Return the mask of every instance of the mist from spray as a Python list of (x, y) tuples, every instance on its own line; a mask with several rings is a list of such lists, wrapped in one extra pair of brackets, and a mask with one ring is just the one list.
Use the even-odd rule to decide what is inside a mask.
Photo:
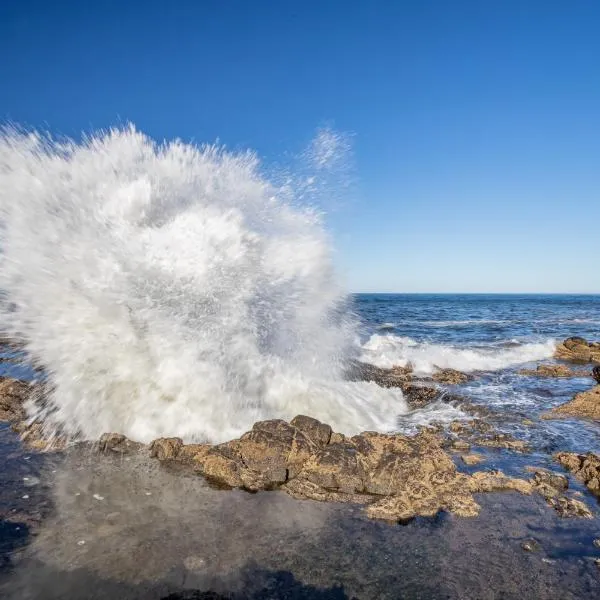
[[(258, 158), (252, 152), (232, 153), (213, 145), (198, 147), (178, 141), (158, 144), (131, 127), (93, 135), (80, 143), (70, 140), (57, 142), (39, 134), (7, 130), (0, 136), (0, 288), (4, 295), (1, 315), (3, 331), (24, 341), (29, 354), (47, 373), (49, 397), (46, 407), (30, 406), (48, 425), (89, 440), (115, 430), (141, 442), (173, 434), (188, 440), (222, 441), (244, 432), (257, 420), (307, 414), (323, 420), (343, 432), (393, 428), (396, 415), (407, 410), (401, 393), (368, 384), (344, 382), (341, 371), (354, 335), (354, 324), (346, 311), (344, 295), (332, 268), (330, 243), (319, 213), (304, 198), (318, 187), (314, 179), (288, 177), (283, 186), (264, 176)], [(311, 147), (317, 174), (337, 159), (334, 133), (322, 131)]]

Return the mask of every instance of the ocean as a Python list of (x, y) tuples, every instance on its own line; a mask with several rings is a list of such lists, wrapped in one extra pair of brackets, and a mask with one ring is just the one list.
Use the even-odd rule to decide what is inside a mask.
[[(541, 363), (554, 363), (553, 355), (555, 344), (570, 336), (579, 336), (593, 340), (600, 338), (600, 295), (414, 294), (358, 294), (353, 297), (353, 306), (361, 321), (360, 335), (361, 359), (382, 367), (411, 363), (417, 372), (430, 375), (436, 368), (452, 368), (477, 375), (472, 382), (456, 387), (455, 391), (486, 407), (502, 413), (504, 417), (497, 427), (528, 441), (539, 452), (549, 452), (560, 449), (586, 452), (600, 450), (600, 435), (597, 428), (579, 420), (541, 420), (540, 416), (552, 408), (570, 399), (574, 393), (590, 388), (592, 382), (589, 377), (566, 379), (530, 377), (519, 374), (520, 369), (534, 368)], [(398, 429), (410, 429), (414, 422), (436, 422), (436, 406), (398, 416)], [(444, 413), (443, 403), (439, 403), (440, 420), (457, 416)], [(523, 425), (524, 420), (534, 420), (534, 425)]]

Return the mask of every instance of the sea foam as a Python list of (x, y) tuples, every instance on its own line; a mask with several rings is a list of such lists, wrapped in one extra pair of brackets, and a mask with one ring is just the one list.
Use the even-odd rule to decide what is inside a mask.
[(282, 187), (266, 178), (254, 153), (230, 153), (217, 146), (198, 147), (178, 141), (159, 145), (132, 127), (91, 136), (81, 143), (69, 140), (55, 143), (42, 135), (5, 131), (0, 140), (0, 288), (3, 292), (2, 325), (5, 332), (24, 341), (29, 354), (47, 373), (49, 400), (44, 408), (29, 406), (49, 423), (74, 436), (91, 439), (112, 430), (144, 442), (168, 434), (191, 440), (221, 441), (239, 434), (261, 418), (290, 418), (301, 412), (322, 419), (344, 433), (393, 429), (396, 415), (407, 410), (401, 393), (370, 384), (343, 382), (343, 365), (355, 328), (345, 309), (345, 296), (333, 272), (329, 240), (318, 213), (301, 205), (290, 178)]
[(449, 345), (419, 342), (411, 338), (393, 335), (374, 334), (361, 346), (361, 360), (374, 364), (380, 367), (405, 366), (410, 363), (416, 373), (426, 375), (433, 373), (438, 368), (453, 368), (464, 372), (481, 371), (495, 371), (534, 361), (550, 358), (554, 353), (556, 346), (555, 340), (549, 339), (543, 342), (520, 343), (515, 341), (511, 347), (486, 346), (472, 347), (457, 347)]

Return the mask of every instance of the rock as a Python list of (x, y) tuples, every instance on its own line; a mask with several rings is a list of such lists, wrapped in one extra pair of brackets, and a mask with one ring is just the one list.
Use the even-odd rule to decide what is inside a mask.
[(600, 366), (597, 366), (592, 369), (592, 376), (595, 381), (600, 384)]
[(151, 457), (154, 457), (161, 461), (166, 460), (171, 460), (177, 458), (181, 449), (183, 446), (183, 441), (179, 438), (160, 438), (153, 441), (150, 446), (150, 453)]
[(534, 486), (535, 491), (547, 499), (559, 496), (563, 491), (567, 490), (569, 486), (567, 477), (563, 475), (544, 469), (526, 468), (526, 470), (533, 471), (533, 476), (530, 480), (530, 483)]
[(516, 491), (529, 496), (533, 491), (533, 487), (530, 482), (522, 479), (514, 478), (507, 476), (499, 470), (492, 471), (482, 471), (474, 473), (471, 477), (469, 484), (470, 490), (475, 493), (480, 492), (511, 491)]
[(530, 552), (536, 552), (540, 550), (540, 546), (539, 544), (536, 540), (530, 539), (529, 540), (525, 540), (521, 545), (521, 546), (525, 551)]
[(466, 451), (470, 450), (471, 446), (469, 443), (462, 440), (456, 440), (451, 443), (451, 447), (453, 450), (462, 451)]
[(529, 452), (530, 450), (528, 444), (521, 440), (517, 440), (508, 434), (497, 433), (490, 436), (491, 437), (479, 438), (473, 442), (481, 446), (495, 448), (512, 450), (518, 452)]
[(425, 407), (438, 398), (442, 394), (439, 390), (433, 387), (415, 383), (409, 383), (401, 385), (401, 387), (405, 400), (412, 410)]
[(469, 466), (472, 466), (480, 463), (484, 461), (485, 459), (482, 455), (473, 453), (475, 454), (473, 454), (463, 455), (461, 458), (464, 463)]
[(556, 358), (570, 362), (579, 363), (588, 363), (590, 362), (600, 364), (600, 342), (589, 342), (583, 338), (577, 337), (570, 337), (556, 347), (555, 354)]
[(7, 377), (0, 377), (0, 421), (5, 421), (16, 422), (26, 419), (26, 413), (23, 406), (30, 396), (37, 388), (28, 383)]
[(346, 439), (344, 435), (340, 433), (333, 432), (331, 435), (330, 442), (329, 441), (330, 444), (339, 443), (345, 440)]
[(562, 518), (593, 518), (593, 514), (589, 509), (585, 503), (579, 500), (560, 495), (559, 497), (547, 499), (548, 504), (554, 508)]
[[(238, 439), (213, 446), (206, 444), (185, 444), (178, 438), (161, 438), (150, 444), (150, 455), (160, 460), (172, 460), (186, 466), (221, 488), (240, 488), (252, 491), (279, 489), (296, 498), (321, 501), (350, 502), (362, 505), (368, 517), (397, 522), (420, 516), (432, 516), (441, 511), (449, 511), (461, 516), (475, 516), (480, 510), (473, 494), (508, 490), (529, 494), (545, 485), (563, 489), (564, 480), (558, 474), (535, 472), (531, 481), (509, 477), (499, 471), (477, 472), (472, 475), (460, 473), (450, 456), (443, 448), (444, 439), (434, 428), (423, 428), (414, 436), (365, 432), (349, 438), (331, 431), (329, 426), (309, 417), (301, 415), (291, 421), (273, 420), (258, 422)], [(107, 434), (99, 441), (102, 452), (119, 452), (139, 446), (119, 434)], [(559, 495), (557, 491), (546, 495), (562, 513), (584, 513), (585, 505)], [(475, 464), (481, 459), (477, 454), (463, 457), (465, 463)], [(511, 441), (507, 436), (501, 436), (501, 442)]]
[(590, 419), (595, 420), (600, 420), (600, 385), (596, 385), (595, 387), (589, 390), (576, 394), (573, 399), (555, 408), (542, 417), (547, 418), (565, 416), (570, 416)]
[(574, 370), (567, 366), (559, 364), (551, 365), (542, 364), (537, 366), (536, 370), (530, 369), (526, 369), (519, 371), (519, 374), (528, 376), (549, 377), (563, 378), (578, 377), (586, 375), (579, 371)]
[(474, 379), (472, 375), (467, 374), (451, 368), (447, 368), (445, 369), (441, 369), (434, 373), (432, 377), (433, 380), (439, 383), (453, 385), (463, 384)]
[(350, 381), (362, 381), (373, 382), (383, 387), (389, 388), (394, 387), (400, 387), (411, 379), (412, 373), (412, 368), (410, 365), (405, 367), (399, 366), (388, 368), (381, 368), (374, 365), (354, 360), (346, 371), (346, 378)]
[(302, 415), (294, 417), (290, 423), (290, 425), (294, 426), (302, 432), (318, 446), (324, 446), (330, 443), (330, 441), (332, 434), (332, 428), (328, 425), (322, 423), (316, 419)]
[(586, 485), (591, 492), (600, 497), (600, 457), (592, 453), (585, 454), (581, 454), (565, 452), (561, 452), (554, 455), (555, 460), (572, 473)]
[[(240, 439), (218, 445), (194, 457), (194, 463), (199, 471), (214, 482), (231, 487), (243, 487), (252, 491), (276, 487), (295, 477), (309, 458), (319, 449), (319, 445), (313, 441), (298, 428), (282, 420), (273, 420), (255, 423), (252, 430), (244, 434)], [(311, 430), (323, 436), (324, 430), (316, 419)], [(302, 418), (299, 422), (307, 427), (307, 422)]]
[(114, 433), (105, 433), (99, 438), (98, 447), (99, 452), (107, 454), (107, 453), (130, 454), (139, 451), (143, 446), (143, 444), (131, 441), (122, 434)]

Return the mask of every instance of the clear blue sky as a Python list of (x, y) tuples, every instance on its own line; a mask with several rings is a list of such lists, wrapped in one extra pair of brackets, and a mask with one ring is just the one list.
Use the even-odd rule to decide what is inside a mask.
[(0, 119), (70, 135), (131, 120), (150, 136), (224, 142), (231, 147), (253, 147), (269, 162), (304, 146), (324, 121), (353, 134), (357, 187), (349, 203), (329, 215), (340, 269), (352, 291), (600, 292), (600, 2), (576, 0), (368, 1), (259, 1), (243, 0), (91, 2), (4, 0), (0, 3)]

